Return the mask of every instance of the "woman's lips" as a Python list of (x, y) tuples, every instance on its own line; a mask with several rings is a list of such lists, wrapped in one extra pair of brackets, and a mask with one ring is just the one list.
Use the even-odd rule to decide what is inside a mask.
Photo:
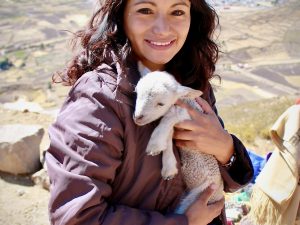
[(155, 41), (145, 40), (145, 41), (148, 45), (149, 46), (152, 48), (159, 50), (164, 50), (170, 48), (175, 42), (175, 40), (169, 41)]

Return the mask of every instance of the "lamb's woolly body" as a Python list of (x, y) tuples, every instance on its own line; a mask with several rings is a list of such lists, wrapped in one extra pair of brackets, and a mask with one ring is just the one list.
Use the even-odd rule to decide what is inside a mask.
[[(136, 105), (135, 118), (142, 118), (140, 121), (136, 120), (136, 124), (143, 125), (153, 121), (163, 116), (159, 124), (152, 134), (147, 147), (146, 152), (151, 155), (155, 155), (161, 153), (163, 154), (162, 161), (163, 166), (162, 171), (162, 176), (166, 179), (171, 178), (177, 174), (176, 160), (173, 151), (172, 140), (174, 124), (187, 119), (191, 119), (186, 110), (173, 104), (180, 98), (194, 108), (203, 111), (198, 103), (194, 99), (197, 95), (197, 91), (180, 85), (171, 75), (165, 72), (152, 72), (144, 76), (137, 84), (137, 100)], [(176, 211), (178, 213), (184, 213), (186, 210), (195, 200), (210, 184), (215, 183), (218, 188), (213, 195), (209, 202), (214, 202), (223, 198), (223, 183), (217, 161), (214, 156), (202, 153), (189, 149), (180, 149), (181, 153), (181, 170), (189, 192), (185, 195)], [(163, 101), (165, 106), (159, 107), (154, 101)]]
[[(178, 213), (183, 214), (191, 203), (195, 201), (195, 200), (210, 184), (214, 183), (217, 185), (217, 189), (210, 199), (209, 203), (218, 201), (223, 198), (223, 183), (220, 172), (219, 168), (218, 163), (214, 156), (207, 154), (205, 154), (195, 150), (183, 148), (180, 148), (181, 154), (181, 171), (183, 175), (184, 180), (188, 188), (189, 192), (183, 199), (180, 204), (176, 211)], [(203, 111), (199, 104), (195, 100), (189, 99), (181, 99), (190, 105), (194, 108), (202, 112)]]

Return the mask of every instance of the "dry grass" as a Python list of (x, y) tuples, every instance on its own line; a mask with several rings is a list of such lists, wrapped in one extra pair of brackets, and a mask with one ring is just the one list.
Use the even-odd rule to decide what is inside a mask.
[(230, 133), (234, 133), (245, 143), (253, 144), (257, 138), (268, 140), (269, 138), (270, 140), (269, 131), (271, 127), (279, 116), (289, 107), (294, 104), (296, 97), (289, 96), (291, 97), (279, 97), (266, 100), (255, 101), (237, 105), (238, 106), (224, 107), (219, 109), (219, 113), (225, 122), (226, 128)]

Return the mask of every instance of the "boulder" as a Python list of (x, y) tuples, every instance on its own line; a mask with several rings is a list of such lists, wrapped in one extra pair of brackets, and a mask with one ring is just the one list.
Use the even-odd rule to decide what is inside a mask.
[(0, 126), (0, 171), (7, 172), (13, 174), (26, 174), (33, 173), (37, 171), (41, 168), (40, 157), (40, 144), (44, 133), (44, 129), (40, 126), (36, 125), (25, 125), (13, 124), (11, 125), (4, 125)]

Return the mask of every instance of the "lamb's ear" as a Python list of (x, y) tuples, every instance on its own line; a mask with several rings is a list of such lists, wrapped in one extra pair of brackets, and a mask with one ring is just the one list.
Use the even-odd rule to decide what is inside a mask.
[(188, 98), (193, 99), (198, 97), (202, 95), (203, 93), (202, 91), (193, 89), (185, 86), (179, 86), (177, 90), (177, 92), (179, 96), (179, 97), (184, 98)]

